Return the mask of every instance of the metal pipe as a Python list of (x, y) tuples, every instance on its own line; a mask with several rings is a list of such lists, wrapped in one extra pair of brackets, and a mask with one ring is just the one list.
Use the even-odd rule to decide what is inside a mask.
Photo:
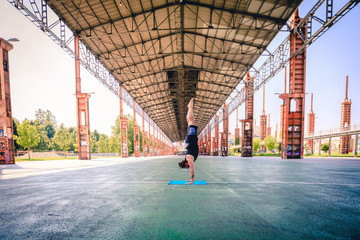
[(123, 117), (123, 105), (122, 90), (122, 85), (120, 85), (119, 90), (120, 105), (120, 119), (124, 118)]
[(348, 101), (348, 76), (346, 76), (346, 88), (345, 101)]
[(76, 84), (76, 93), (81, 93), (81, 87), (80, 70), (80, 64), (79, 47), (79, 37), (77, 34), (74, 39), (75, 49), (75, 66)]
[(263, 85), (263, 110), (262, 115), (265, 115), (265, 85)]

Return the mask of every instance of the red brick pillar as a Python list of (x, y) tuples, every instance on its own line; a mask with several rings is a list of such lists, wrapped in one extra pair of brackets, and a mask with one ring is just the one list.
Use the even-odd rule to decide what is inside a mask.
[(7, 41), (1, 38), (0, 39), (0, 62), (4, 65), (0, 69), (0, 90), (1, 94), (0, 109), (0, 164), (15, 164), (15, 154), (13, 133), (13, 129), (12, 110), (11, 106), (10, 85), (10, 71), (9, 56), (8, 52), (13, 49), (13, 46)]

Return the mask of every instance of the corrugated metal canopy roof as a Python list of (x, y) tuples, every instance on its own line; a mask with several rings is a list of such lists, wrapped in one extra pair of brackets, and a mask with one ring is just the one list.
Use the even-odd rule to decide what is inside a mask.
[(81, 40), (114, 76), (117, 80), (173, 142), (185, 139), (187, 125), (186, 120), (187, 104), (191, 97), (195, 97), (195, 117), (200, 132), (215, 114), (244, 76), (299, 5), (302, 0), (291, 1), (279, 0), (232, 0), (218, 1), (200, 0), (196, 1), (136, 0), (72, 0), (48, 0), (47, 3), (58, 16), (62, 18), (73, 32), (79, 35)]

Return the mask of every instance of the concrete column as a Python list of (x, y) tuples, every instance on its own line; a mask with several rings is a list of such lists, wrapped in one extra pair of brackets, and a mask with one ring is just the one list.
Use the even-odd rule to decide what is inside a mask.
[(331, 138), (329, 138), (329, 152), (328, 156), (331, 157)]
[(321, 154), (321, 137), (319, 140), (319, 157)]

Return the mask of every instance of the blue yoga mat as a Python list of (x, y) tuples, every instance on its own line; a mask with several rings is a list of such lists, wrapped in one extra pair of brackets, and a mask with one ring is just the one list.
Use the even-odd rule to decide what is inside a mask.
[[(188, 182), (185, 180), (169, 180), (171, 181), (167, 184), (172, 185), (184, 185)], [(205, 185), (207, 184), (206, 181), (202, 180), (195, 180), (193, 185)]]

